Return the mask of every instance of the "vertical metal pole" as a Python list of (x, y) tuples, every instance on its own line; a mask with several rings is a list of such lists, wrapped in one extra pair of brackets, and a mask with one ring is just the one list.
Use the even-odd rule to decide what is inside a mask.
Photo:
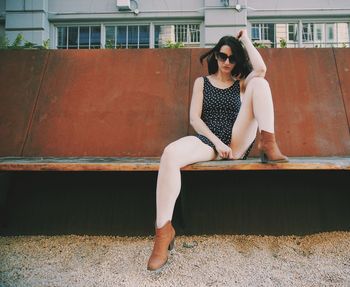
[(298, 47), (301, 48), (302, 46), (302, 37), (303, 29), (303, 25), (301, 20), (299, 20), (298, 27), (299, 31), (298, 36)]
[(91, 49), (91, 26), (89, 26), (89, 49)]
[(69, 43), (69, 27), (66, 27), (66, 35), (67, 33), (66, 38), (66, 49), (68, 49)]
[(149, 38), (150, 44), (149, 48), (154, 48), (155, 38), (155, 29), (154, 24), (152, 21), (150, 24)]
[(114, 48), (117, 48), (117, 39), (118, 33), (117, 35), (118, 31), (118, 26), (115, 26), (114, 29), (114, 38), (115, 36), (114, 44)]
[(347, 47), (350, 47), (350, 22), (348, 22), (348, 40)]
[(100, 31), (101, 34), (100, 39), (100, 48), (105, 48), (106, 40), (105, 34), (106, 36), (105, 29), (105, 24), (102, 24), (101, 22)]
[(80, 26), (78, 26), (78, 32), (77, 39), (78, 37), (77, 42), (77, 49), (80, 49)]

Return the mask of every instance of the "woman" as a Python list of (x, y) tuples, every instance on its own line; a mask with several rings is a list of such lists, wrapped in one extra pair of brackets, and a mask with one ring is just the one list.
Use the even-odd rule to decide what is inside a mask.
[(246, 30), (242, 30), (236, 37), (228, 36), (222, 37), (213, 49), (201, 56), (201, 62), (207, 57), (209, 76), (197, 78), (194, 83), (190, 112), (190, 123), (198, 134), (194, 136), (187, 136), (169, 144), (164, 150), (161, 159), (157, 182), (157, 192), (156, 196), (157, 214), (155, 229), (156, 233), (154, 247), (148, 262), (147, 270), (158, 271), (168, 260), (168, 250), (173, 250), (175, 235), (175, 231), (171, 223), (172, 215), (176, 200), (180, 192), (181, 185), (180, 168), (187, 165), (197, 162), (213, 160), (219, 157), (223, 159), (245, 159), (249, 152), (255, 139), (258, 127), (260, 132), (260, 141), (258, 145), (262, 162), (287, 162), (288, 158), (281, 153), (276, 143), (274, 133), (274, 115), (272, 97), (268, 82), (264, 79), (266, 68), (264, 61), (249, 39)]

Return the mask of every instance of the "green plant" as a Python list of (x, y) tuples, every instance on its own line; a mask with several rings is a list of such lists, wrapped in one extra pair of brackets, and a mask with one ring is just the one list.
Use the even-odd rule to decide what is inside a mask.
[(33, 49), (35, 46), (35, 44), (31, 42), (27, 41), (26, 40), (23, 46), (24, 49)]
[(20, 32), (16, 37), (14, 41), (9, 47), (11, 49), (17, 49), (21, 47), (22, 42), (24, 39), (23, 35)]
[(164, 44), (164, 48), (180, 48), (184, 47), (184, 44), (182, 42), (178, 42), (174, 43), (170, 41), (172, 40), (167, 40), (165, 46)]
[(281, 38), (280, 41), (280, 47), (282, 48), (286, 48), (287, 47), (287, 43), (285, 39)]
[(347, 48), (347, 44), (346, 43), (342, 43), (342, 48)]
[(262, 43), (255, 42), (253, 43), (254, 47), (259, 48), (267, 48), (267, 46), (266, 45)]
[(45, 49), (49, 49), (49, 39), (45, 40), (42, 45), (38, 45), (32, 42), (25, 40), (22, 34), (20, 32), (16, 37), (12, 44), (11, 44), (6, 36), (0, 37), (0, 49)]
[(112, 42), (115, 42), (111, 40), (107, 40), (105, 45), (105, 49), (113, 49), (114, 47), (114, 43)]
[(0, 49), (8, 49), (6, 48), (10, 45), (9, 42), (8, 38), (5, 36), (1, 36), (0, 39)]
[(47, 41), (43, 41), (43, 43), (42, 47), (45, 49), (49, 49), (50, 39), (45, 40)]

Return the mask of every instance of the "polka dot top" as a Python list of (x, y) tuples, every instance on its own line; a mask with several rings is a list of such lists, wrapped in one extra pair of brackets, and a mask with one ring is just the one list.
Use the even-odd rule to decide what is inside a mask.
[[(229, 87), (224, 89), (213, 86), (207, 77), (203, 77), (204, 81), (203, 100), (202, 113), (201, 118), (208, 127), (224, 144), (229, 145), (231, 141), (232, 131), (233, 125), (238, 115), (241, 105), (239, 80), (237, 80)], [(204, 143), (215, 149), (215, 145), (205, 136), (198, 134), (196, 136)], [(252, 146), (247, 151), (243, 158), (246, 158)]]

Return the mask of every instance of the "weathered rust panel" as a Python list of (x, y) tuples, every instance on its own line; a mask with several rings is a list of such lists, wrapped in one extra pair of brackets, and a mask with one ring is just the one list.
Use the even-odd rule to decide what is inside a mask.
[(24, 156), (160, 156), (165, 146), (173, 140), (186, 135), (188, 123), (188, 83), (190, 64), (190, 50), (184, 49), (149, 49), (145, 50), (122, 50), (56, 51), (50, 53), (47, 70), (39, 97), (37, 110), (34, 116), (33, 123), (24, 152)]
[(334, 48), (334, 50), (336, 62), (340, 84), (341, 89), (344, 103), (347, 115), (349, 130), (350, 128), (350, 49), (346, 48)]
[(16, 156), (20, 155), (23, 146), (37, 96), (38, 96), (41, 81), (44, 71), (46, 60), (48, 56), (48, 51), (0, 51), (0, 76), (1, 74), (0, 86), (0, 156)]
[(274, 101), (277, 138), (283, 152), (290, 156), (325, 156), (346, 155), (350, 154), (350, 139), (347, 121), (338, 80), (335, 60), (332, 49), (310, 49), (262, 49), (261, 52), (268, 68), (266, 77), (270, 84)]
[[(188, 119), (189, 107), (193, 84), (196, 77), (207, 74), (206, 65), (200, 66), (199, 57), (206, 49), (161, 49), (159, 50), (140, 50), (57, 51), (51, 51), (46, 75), (45, 74), (33, 123), (24, 152), (25, 156), (159, 156), (166, 144), (193, 131), (189, 126)], [(338, 67), (338, 71), (332, 49), (259, 49), (268, 67), (267, 78), (271, 86), (275, 107), (277, 139), (283, 152), (289, 156), (329, 156), (350, 154), (350, 141), (348, 121), (345, 110), (349, 113), (349, 51), (345, 49), (334, 49)], [(1, 51), (0, 64), (0, 73), (2, 78), (0, 86), (0, 136), (1, 140), (0, 156), (19, 155), (24, 141), (43, 73), (49, 51)], [(251, 155), (256, 155), (256, 145)]]

